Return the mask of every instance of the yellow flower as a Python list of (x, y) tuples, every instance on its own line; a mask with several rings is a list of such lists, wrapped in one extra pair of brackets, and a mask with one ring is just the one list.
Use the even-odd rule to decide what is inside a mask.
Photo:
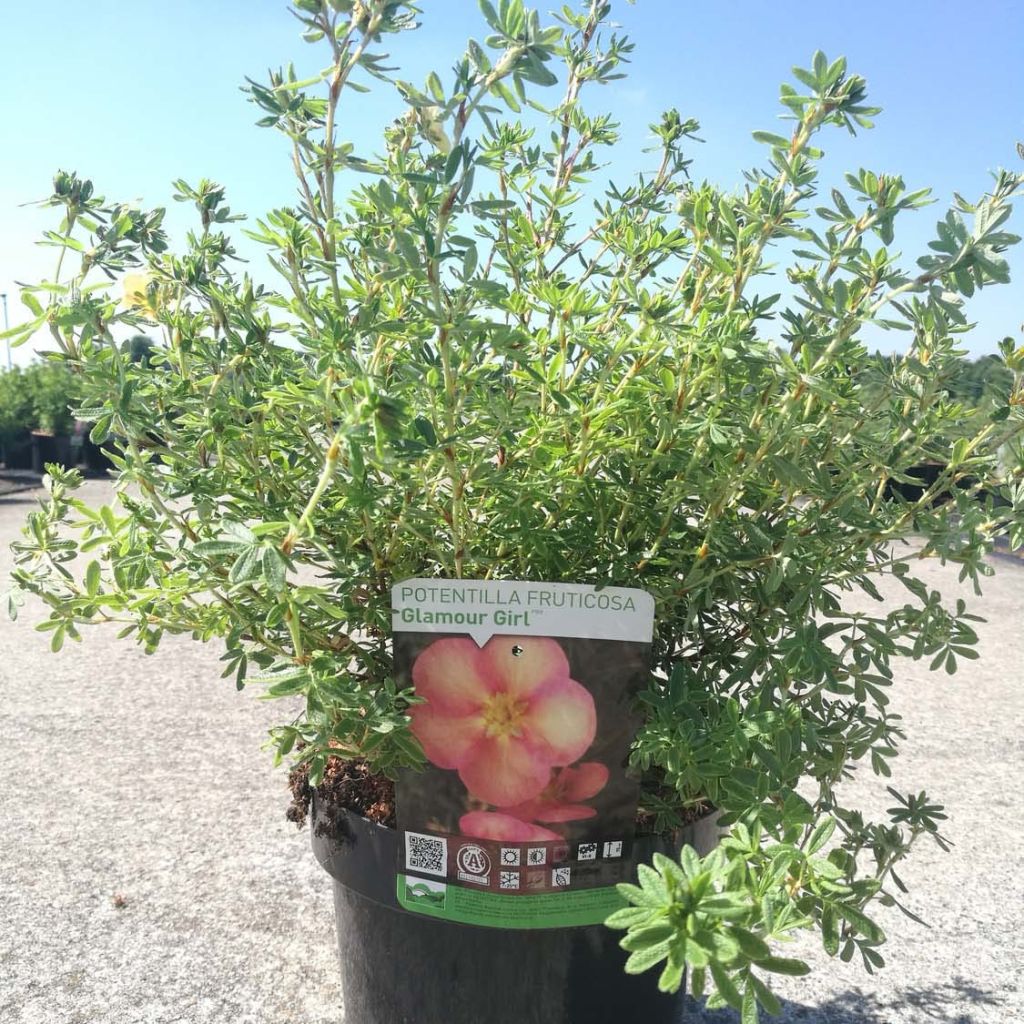
[(148, 272), (132, 272), (125, 275), (123, 279), (124, 295), (121, 303), (129, 307), (142, 309), (151, 313), (155, 313), (155, 297), (152, 293), (151, 288), (154, 282), (153, 276)]

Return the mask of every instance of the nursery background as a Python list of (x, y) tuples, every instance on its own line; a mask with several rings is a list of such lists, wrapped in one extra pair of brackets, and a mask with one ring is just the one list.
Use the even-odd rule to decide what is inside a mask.
[[(0, 1020), (23, 1024), (206, 1024), (329, 1024), (341, 1006), (329, 881), (309, 856), (309, 836), (284, 819), (285, 781), (260, 745), (280, 713), (221, 680), (223, 647), (170, 636), (151, 658), (100, 628), (58, 656), (49, 655), (52, 634), (33, 632), (45, 610), (28, 603), (15, 624), (0, 615), (0, 690), (4, 723), (0, 757), (0, 902)], [(843, 11), (792, 3), (705, 5), (645, 0), (615, 10), (636, 48), (628, 80), (594, 101), (620, 121), (623, 141), (592, 187), (656, 166), (647, 125), (672, 106), (702, 122), (690, 175), (738, 189), (742, 168), (764, 163), (764, 149), (749, 133), (776, 125), (778, 84), (817, 49), (846, 57), (884, 110), (856, 141), (833, 130), (823, 140), (822, 193), (857, 166), (902, 175), (909, 191), (931, 186), (936, 205), (906, 212), (896, 244), (913, 264), (957, 190), (973, 199), (988, 189), (996, 166), (1020, 170), (1024, 104), (1019, 100), (1024, 10), (1014, 3), (899, 5), (871, 2)], [(3, 12), (0, 76), (0, 287), (12, 325), (23, 319), (17, 284), (51, 276), (56, 250), (34, 244), (55, 218), (31, 202), (49, 194), (56, 169), (76, 170), (110, 198), (135, 198), (143, 208), (166, 205), (173, 248), (194, 216), (189, 204), (171, 202), (172, 180), (209, 178), (224, 184), (232, 213), (255, 217), (295, 199), (282, 139), (252, 126), (259, 114), (237, 87), (294, 57), (298, 74), (318, 70), (285, 7), (277, 0), (83, 5), (56, 0), (45, 21), (23, 5)], [(906, 658), (897, 662), (892, 706), (914, 738), (895, 766), (901, 792), (934, 791), (950, 815), (942, 829), (953, 850), (921, 849), (904, 874), (923, 924), (882, 909), (888, 967), (873, 975), (825, 956), (819, 937), (805, 935), (781, 953), (807, 959), (810, 977), (778, 979), (783, 1020), (838, 1024), (1000, 1024), (1020, 1017), (1024, 893), (1017, 863), (1024, 794), (1021, 771), (1024, 562), (1005, 548), (986, 556), (985, 597), (977, 600), (955, 565), (928, 558), (916, 572), (951, 602), (962, 596), (978, 614), (978, 653), (953, 679)], [(67, 415), (68, 370), (39, 360), (48, 343), (39, 335), (9, 354), (0, 341), (0, 593), (4, 592), (25, 515), (41, 499), (40, 468), (48, 459), (78, 464), (90, 472), (80, 496), (94, 507), (113, 501), (108, 458)], [(962, 371), (947, 387), (968, 406), (984, 410), (990, 387), (1005, 391), (1006, 366), (992, 355), (1003, 337), (1022, 340), (1024, 257), (1009, 251), (1012, 286), (980, 290), (966, 305), (973, 328), (961, 336)], [(423, 29), (387, 42), (406, 79), (416, 82), (456, 54), (481, 21), (472, 0), (423, 0)], [(380, 131), (403, 107), (387, 88), (378, 88), (345, 110), (340, 135), (368, 154), (379, 148)], [(874, 814), (892, 803), (866, 764), (849, 781), (850, 794)], [(228, 224), (255, 280), (273, 278), (258, 247)], [(906, 336), (867, 329), (861, 339), (886, 354), (904, 346)], [(133, 365), (149, 359), (148, 336), (127, 330), (122, 338)], [(905, 595), (891, 577), (879, 587), (882, 613), (901, 607)], [(690, 1020), (734, 1024), (738, 1014), (693, 1005)], [(761, 290), (792, 293), (782, 272)], [(1024, 218), (1019, 208), (1005, 228), (1021, 234)]]

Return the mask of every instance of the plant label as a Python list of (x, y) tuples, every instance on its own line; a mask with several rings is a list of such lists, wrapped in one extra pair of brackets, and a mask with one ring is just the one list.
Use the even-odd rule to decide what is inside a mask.
[(402, 836), (397, 882), (398, 901), (410, 911), (472, 924), (504, 928), (542, 928), (597, 924), (624, 903), (614, 886), (633, 875), (632, 846), (639, 793), (638, 778), (627, 769), (630, 746), (639, 724), (635, 697), (646, 681), (654, 618), (654, 598), (638, 589), (550, 583), (411, 579), (395, 585), (392, 592), (395, 679), (398, 686), (415, 692), (411, 729), (426, 753), (426, 771), (402, 773), (396, 791), (398, 824)]

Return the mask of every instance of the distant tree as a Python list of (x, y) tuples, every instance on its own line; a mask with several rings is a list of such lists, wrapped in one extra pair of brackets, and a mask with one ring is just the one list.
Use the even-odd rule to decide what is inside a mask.
[[(942, 377), (941, 386), (949, 397), (971, 409), (992, 406), (997, 400), (1000, 393), (1005, 395), (1007, 387), (1012, 385), (1014, 375), (1000, 355), (988, 354), (972, 360), (961, 357), (950, 360)], [(860, 379), (872, 395), (885, 386), (885, 382), (891, 378), (899, 358), (890, 354), (877, 353), (868, 359), (860, 372)]]
[(17, 437), (27, 431), (32, 417), (32, 401), (24, 379), (24, 373), (18, 366), (8, 371), (0, 371), (0, 451), (6, 450)]
[(972, 361), (963, 360), (962, 372), (950, 382), (948, 389), (952, 396), (973, 407), (979, 407), (991, 401), (998, 390), (1013, 380), (1013, 374), (999, 356), (989, 354)]

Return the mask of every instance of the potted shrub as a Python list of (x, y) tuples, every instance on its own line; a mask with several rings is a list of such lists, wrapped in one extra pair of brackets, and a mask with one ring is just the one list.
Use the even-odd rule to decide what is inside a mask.
[[(61, 172), (51, 198), (77, 266), (45, 285), (48, 305), (11, 334), (20, 339), (49, 321), (98, 443), (113, 437), (118, 473), (114, 504), (93, 509), (76, 497), (77, 472), (51, 469), (47, 505), (32, 515), (17, 553), (16, 590), (47, 602), (54, 650), (90, 623), (108, 623), (149, 650), (169, 631), (224, 643), (225, 676), (291, 702), (273, 736), (277, 758), (294, 760), (298, 818), (312, 798), (316, 854), (335, 876), (349, 1021), (440, 1020), (545, 1021), (675, 1019), (682, 985), (751, 1019), (776, 1008), (771, 974), (805, 972), (783, 945), (793, 931), (816, 928), (827, 952), (879, 968), (884, 937), (871, 905), (903, 906), (898, 864), (922, 840), (943, 843), (939, 805), (893, 786), (889, 816), (873, 821), (844, 799), (843, 779), (864, 763), (887, 785), (903, 732), (887, 701), (897, 656), (924, 658), (950, 673), (974, 653), (973, 613), (929, 590), (913, 571), (922, 557), (955, 562), (979, 586), (995, 539), (1024, 542), (1024, 350), (1006, 340), (993, 401), (973, 410), (948, 397), (972, 292), (1006, 280), (1007, 217), (1022, 176), (999, 171), (988, 194), (942, 214), (930, 252), (908, 268), (891, 248), (900, 215), (931, 200), (887, 169), (853, 171), (842, 188), (818, 197), (819, 139), (871, 126), (864, 80), (820, 53), (781, 90), (786, 132), (757, 131), (765, 159), (737, 193), (689, 177), (699, 125), (670, 109), (652, 128), (657, 148), (638, 178), (599, 190), (592, 183), (617, 126), (584, 104), (598, 86), (620, 77), (630, 48), (599, 1), (548, 24), (515, 0), (481, 4), (487, 40), (470, 44), (449, 75), (414, 86), (386, 67), (382, 41), (414, 26), (409, 4), (376, 0), (298, 0), (294, 10), (328, 67), (304, 80), (290, 68), (248, 86), (263, 123), (280, 131), (300, 189), (295, 206), (269, 211), (246, 230), (266, 248), (279, 285), (255, 281), (235, 258), (223, 188), (177, 181), (174, 199), (195, 204), (199, 225), (183, 253), (167, 252), (161, 215), (103, 201), (84, 178)], [(468, 735), (523, 739), (528, 704), (472, 668), (440, 675), (472, 681), (473, 697), (439, 696), (436, 675), (396, 665), (391, 587), (411, 579), (489, 584), (517, 581), (642, 590), (655, 601), (650, 665), (628, 714), (639, 716), (629, 759), (639, 790), (637, 885), (625, 884), (608, 925), (529, 932), (459, 926), (396, 908), (394, 787), (422, 777), (429, 757), (466, 799), (464, 812), (498, 815), (521, 835), (564, 834), (600, 782), (578, 744), (555, 754), (558, 737), (523, 758), (546, 786), (529, 800), (482, 790), (467, 765)], [(406, 112), (385, 129), (379, 153), (358, 153), (342, 134), (342, 104), (375, 80), (401, 94)], [(156, 333), (148, 362), (133, 361), (109, 333), (119, 322)], [(867, 328), (905, 331), (906, 351), (894, 359), (870, 358), (862, 339)], [(566, 701), (584, 707), (565, 647), (544, 655)], [(913, 501), (888, 486), (925, 462), (942, 467)], [(882, 576), (906, 588), (904, 606), (868, 611)], [(415, 723), (442, 714), (450, 749)], [(87, 286), (131, 269), (124, 293)]]
[(25, 373), (32, 409), (32, 468), (39, 473), (47, 463), (57, 463), (68, 468), (76, 464), (78, 453), (72, 443), (74, 419), (70, 411), (73, 400), (72, 393), (74, 378), (69, 367), (61, 362), (48, 360), (31, 366)]
[(7, 469), (20, 469), (29, 468), (31, 464), (29, 427), (32, 421), (31, 401), (24, 374), (19, 366), (5, 371), (0, 371), (0, 460)]

